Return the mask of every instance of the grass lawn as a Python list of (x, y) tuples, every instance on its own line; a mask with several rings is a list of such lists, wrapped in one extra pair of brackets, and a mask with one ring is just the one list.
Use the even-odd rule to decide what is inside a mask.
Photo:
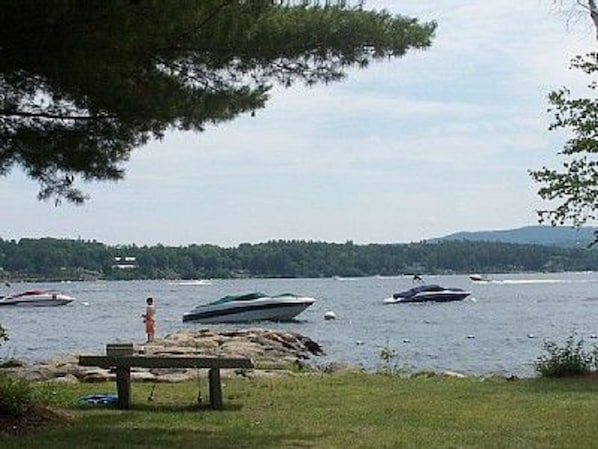
[[(1, 437), (0, 448), (137, 448), (277, 448), (534, 448), (598, 448), (598, 381), (591, 379), (530, 379), (511, 382), (489, 379), (460, 379), (440, 377), (403, 379), (393, 376), (366, 374), (345, 374), (341, 375), (315, 375), (269, 379), (228, 379), (224, 381), (224, 411), (194, 406), (197, 395), (197, 383), (159, 384), (155, 387), (153, 402), (147, 402), (153, 384), (133, 383), (133, 410), (121, 411), (103, 406), (80, 405), (77, 400), (86, 393), (115, 392), (115, 384), (40, 385), (53, 407), (65, 409), (76, 417), (70, 424), (58, 425), (21, 437)], [(207, 386), (204, 380), (201, 393), (206, 394)]]

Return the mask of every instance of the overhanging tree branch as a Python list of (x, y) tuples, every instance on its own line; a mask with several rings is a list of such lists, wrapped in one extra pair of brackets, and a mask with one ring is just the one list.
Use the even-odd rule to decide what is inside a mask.
[(96, 180), (119, 179), (124, 171), (120, 164), (127, 160), (131, 151), (172, 129), (202, 131), (207, 124), (217, 124), (263, 107), (266, 103), (269, 86), (274, 83), (290, 84), (299, 80), (309, 84), (340, 79), (347, 68), (353, 66), (365, 67), (368, 61), (383, 57), (402, 56), (409, 49), (424, 49), (430, 46), (436, 25), (384, 12), (366, 11), (340, 0), (331, 2), (271, 0), (179, 0), (175, 2), (147, 0), (44, 0), (3, 0), (0, 4), (0, 174), (5, 175), (12, 166), (19, 166), (43, 187), (40, 196), (45, 199), (63, 198), (77, 203), (85, 198), (73, 187), (76, 179)]
[(8, 118), (11, 117), (34, 118), (41, 118), (53, 120), (91, 120), (98, 121), (96, 120), (115, 119), (119, 117), (115, 115), (83, 115), (61, 114), (56, 114), (41, 112), (31, 112), (21, 111), (9, 112), (0, 110), (0, 117), (4, 117)]

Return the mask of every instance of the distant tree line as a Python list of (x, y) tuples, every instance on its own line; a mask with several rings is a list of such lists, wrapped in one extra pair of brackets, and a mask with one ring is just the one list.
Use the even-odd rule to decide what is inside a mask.
[(414, 274), (488, 273), (530, 271), (543, 271), (548, 272), (598, 270), (598, 249), (565, 248), (492, 242), (451, 241), (431, 243), (357, 245), (350, 241), (343, 243), (331, 243), (308, 241), (273, 241), (255, 244), (245, 243), (233, 248), (228, 248), (207, 244), (178, 247), (122, 245), (110, 246), (94, 241), (56, 239), (52, 238), (32, 239), (23, 238), (17, 241), (0, 239), (0, 278), (6, 280), (75, 280), (98, 279), (118, 280), (135, 279), (183, 279), (261, 277), (317, 278), (321, 277)]

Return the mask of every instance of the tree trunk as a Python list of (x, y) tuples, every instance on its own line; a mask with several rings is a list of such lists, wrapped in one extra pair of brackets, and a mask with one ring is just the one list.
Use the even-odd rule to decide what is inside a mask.
[(590, 12), (590, 16), (593, 22), (597, 34), (596, 35), (598, 41), (598, 8), (595, 0), (588, 0), (588, 8)]

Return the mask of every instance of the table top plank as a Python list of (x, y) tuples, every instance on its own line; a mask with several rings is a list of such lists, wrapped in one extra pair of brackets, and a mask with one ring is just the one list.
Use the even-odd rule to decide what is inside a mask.
[(249, 369), (254, 368), (254, 364), (252, 360), (248, 358), (220, 357), (177, 356), (158, 356), (136, 355), (127, 356), (99, 355), (79, 355), (79, 365), (84, 366), (95, 366), (104, 368), (121, 367), (162, 368), (244, 368)]

